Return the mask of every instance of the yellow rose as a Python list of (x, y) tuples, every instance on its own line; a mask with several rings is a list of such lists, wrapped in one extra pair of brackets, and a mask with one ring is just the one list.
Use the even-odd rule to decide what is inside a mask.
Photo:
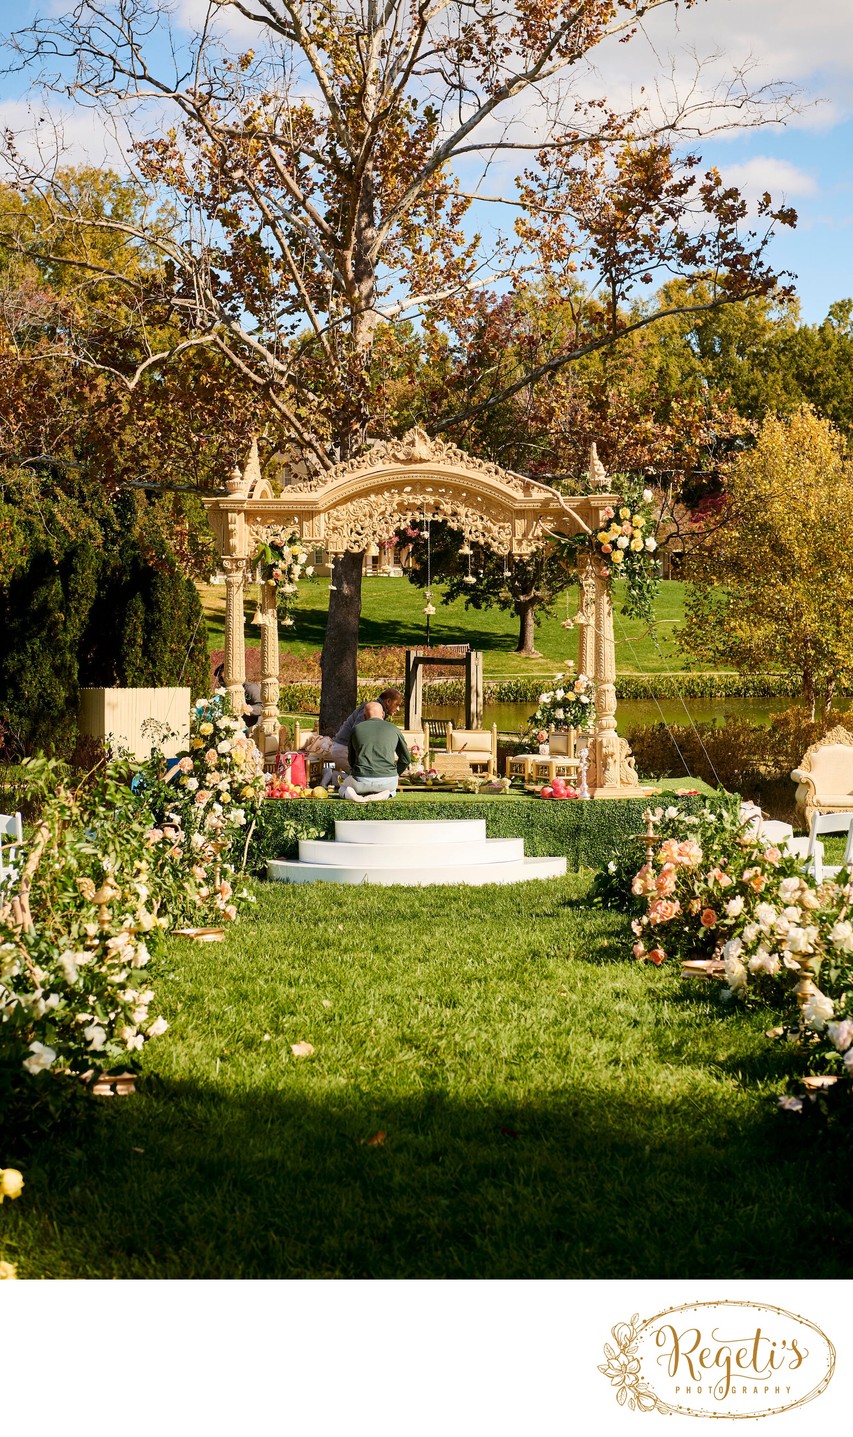
[(641, 551), (644, 547), (642, 539), (638, 538), (634, 538), (630, 544), (630, 549), (635, 552)]
[(244, 799), (250, 799), (255, 796), (253, 788), (247, 785), (241, 791), (240, 796)]
[(632, 521), (635, 527), (642, 528), (646, 522), (644, 516), (639, 514), (634, 514), (632, 517)]
[(191, 744), (192, 749), (200, 749), (204, 747), (204, 741), (200, 738), (197, 737), (192, 739)]
[(22, 1174), (14, 1168), (0, 1169), (0, 1205), (6, 1197), (14, 1199), (19, 1197), (24, 1185)]
[(0, 1280), (7, 1279), (17, 1279), (17, 1270), (15, 1264), (0, 1259)]
[(617, 524), (612, 524), (608, 534), (608, 540), (611, 540), (617, 537), (621, 534), (621, 527)]
[(623, 520), (629, 519), (631, 517), (631, 513), (630, 508), (624, 507), (619, 510), (619, 517)]
[(598, 533), (597, 538), (600, 543), (608, 542), (607, 541), (608, 536), (607, 531), (602, 530)]
[(623, 551), (617, 550), (612, 553), (611, 559), (614, 564), (621, 565), (624, 561), (624, 556)]

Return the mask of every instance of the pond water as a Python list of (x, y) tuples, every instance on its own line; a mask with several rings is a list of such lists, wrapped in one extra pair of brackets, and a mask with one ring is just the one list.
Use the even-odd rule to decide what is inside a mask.
[[(774, 715), (789, 707), (792, 699), (778, 698), (748, 698), (665, 700), (626, 700), (618, 702), (617, 713), (618, 729), (623, 735), (634, 729), (662, 722), (680, 725), (711, 721), (721, 723), (729, 716), (741, 717), (753, 723), (767, 725)], [(500, 732), (516, 732), (526, 727), (536, 704), (528, 703), (487, 705), (484, 715), (484, 724), (496, 723)], [(450, 720), (457, 727), (464, 726), (464, 705), (428, 706), (425, 716), (431, 719)]]

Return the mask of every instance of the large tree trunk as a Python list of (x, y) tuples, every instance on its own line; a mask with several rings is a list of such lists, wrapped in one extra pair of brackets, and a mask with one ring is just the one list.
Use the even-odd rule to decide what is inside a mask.
[(535, 647), (535, 597), (516, 599), (516, 611), (519, 616), (519, 634), (517, 647), (515, 652), (531, 657), (536, 657), (540, 656)]
[(357, 707), (357, 663), (363, 554), (348, 552), (335, 560), (333, 572), (335, 588), (331, 589), (326, 633), (321, 656), (321, 701), (319, 725), (321, 732), (337, 732), (344, 720)]

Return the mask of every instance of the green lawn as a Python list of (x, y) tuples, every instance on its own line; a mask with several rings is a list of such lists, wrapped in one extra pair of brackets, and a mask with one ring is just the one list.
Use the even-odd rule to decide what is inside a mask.
[[(831, 1143), (805, 1149), (798, 1122), (777, 1117), (775, 1102), (789, 1058), (762, 1036), (773, 1014), (725, 1011), (708, 987), (683, 985), (677, 971), (619, 962), (625, 920), (584, 904), (588, 875), (518, 888), (402, 889), (259, 886), (257, 907), (216, 947), (175, 939), (153, 983), (170, 1031), (146, 1050), (144, 1080), (136, 1097), (98, 1101), (88, 1123), (5, 1159), (26, 1174), (25, 1197), (0, 1209), (0, 1252), (25, 1278), (292, 1277), (846, 1278), (853, 1260), (853, 1204), (847, 1166)], [(291, 1043), (313, 1043), (314, 1057), (293, 1058)]]
[[(577, 634), (560, 627), (567, 614), (577, 611), (577, 590), (571, 590), (559, 600), (554, 617), (545, 617), (537, 630), (537, 646), (543, 658), (529, 660), (512, 653), (517, 641), (517, 622), (510, 613), (498, 609), (466, 610), (463, 599), (447, 606), (440, 602), (441, 586), (434, 589), (437, 612), (432, 622), (432, 641), (436, 644), (467, 642), (485, 653), (484, 667), (487, 678), (552, 672), (570, 658), (577, 658)], [(619, 612), (621, 585), (617, 585), (615, 630), (618, 670), (623, 673), (648, 672), (686, 667), (672, 634), (683, 613), (684, 585), (676, 580), (662, 583), (656, 607), (656, 622), (653, 637), (639, 623), (622, 618)], [(359, 642), (368, 646), (416, 646), (424, 642), (423, 592), (401, 578), (365, 578)], [(328, 579), (319, 579), (302, 584), (290, 638), (280, 633), (282, 652), (308, 653), (322, 648), (328, 608)], [(225, 588), (218, 586), (201, 586), (200, 590), (208, 621), (210, 648), (223, 648)], [(250, 622), (256, 606), (253, 588), (246, 600), (246, 642), (260, 641)]]

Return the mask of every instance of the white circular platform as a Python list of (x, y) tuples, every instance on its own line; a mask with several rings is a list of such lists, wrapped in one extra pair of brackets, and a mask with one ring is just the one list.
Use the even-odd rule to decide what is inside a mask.
[(408, 886), (505, 884), (566, 875), (566, 858), (525, 858), (523, 839), (487, 839), (484, 820), (343, 820), (335, 822), (336, 840), (300, 840), (298, 860), (268, 860), (268, 879), (293, 883), (318, 881), (350, 884), (403, 885)]

